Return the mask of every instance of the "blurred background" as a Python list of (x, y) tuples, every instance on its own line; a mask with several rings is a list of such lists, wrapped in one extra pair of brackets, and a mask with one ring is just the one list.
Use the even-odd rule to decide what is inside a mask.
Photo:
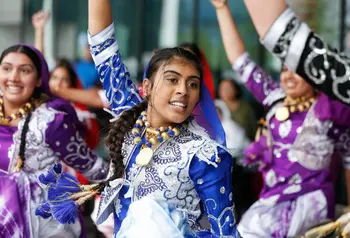
[[(226, 57), (221, 38), (215, 12), (209, 0), (111, 0), (117, 41), (125, 63), (128, 68), (133, 80), (138, 84), (141, 80), (144, 69), (154, 50), (159, 48), (175, 46), (185, 42), (195, 42), (204, 53), (213, 75), (214, 85), (217, 90), (220, 79), (227, 78), (237, 79)], [(42, 9), (50, 12), (51, 17), (45, 27), (44, 44), (44, 52), (51, 70), (55, 67), (56, 59), (65, 58), (74, 63), (86, 58), (87, 35), (88, 19), (88, 0), (0, 0), (0, 51), (16, 43), (34, 43), (34, 30), (31, 19), (33, 14)], [(311, 28), (325, 38), (327, 42), (343, 51), (349, 51), (350, 47), (350, 0), (289, 0), (288, 2), (302, 20), (308, 23)], [(242, 0), (229, 0), (230, 8), (248, 51), (254, 60), (278, 81), (281, 67), (279, 61), (272, 56), (260, 45), (258, 37)], [(251, 118), (254, 122), (262, 116), (263, 110), (242, 85), (238, 85), (243, 93), (243, 98), (251, 105), (255, 115)], [(347, 204), (344, 175), (342, 172), (336, 186), (338, 204)], [(91, 237), (104, 237), (94, 227), (91, 222), (87, 221), (87, 234)], [(107, 158), (108, 152), (104, 145), (104, 139), (101, 139), (100, 146), (96, 149), (100, 156)], [(88, 218), (93, 208), (93, 204), (86, 211), (85, 217)], [(243, 184), (239, 189), (247, 189), (248, 184)], [(100, 115), (95, 111), (97, 118), (101, 119)], [(237, 177), (236, 180), (243, 181), (242, 177)], [(103, 132), (101, 138), (107, 134)], [(113, 225), (109, 228), (113, 230)]]
[[(216, 79), (232, 72), (224, 52), (214, 10), (208, 0), (112, 0), (117, 37), (124, 60), (135, 80), (140, 79), (140, 75), (153, 50), (161, 47), (172, 46), (189, 41), (197, 43), (204, 52)], [(34, 43), (34, 31), (31, 21), (31, 16), (40, 9), (48, 9), (51, 13), (51, 19), (46, 29), (45, 38), (45, 51), (48, 61), (52, 64), (54, 57), (64, 57), (74, 61), (82, 57), (84, 45), (86, 41), (87, 23), (87, 0), (0, 0), (1, 7), (0, 12), (0, 52), (4, 49), (15, 42)], [(350, 22), (350, 16), (346, 14), (350, 4), (345, 0), (293, 0), (289, 2), (293, 9), (317, 32), (324, 36), (329, 43), (341, 49), (348, 48), (347, 35)], [(231, 10), (250, 53), (254, 59), (272, 74), (279, 72), (279, 64), (260, 46), (258, 38), (243, 2), (244, 1), (230, 0), (229, 3)]]

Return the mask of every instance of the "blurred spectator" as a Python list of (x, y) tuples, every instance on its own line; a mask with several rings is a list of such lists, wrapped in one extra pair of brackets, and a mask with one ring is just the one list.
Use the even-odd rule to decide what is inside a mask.
[(231, 113), (231, 118), (236, 122), (244, 129), (247, 136), (250, 140), (254, 139), (256, 128), (256, 119), (255, 114), (250, 104), (243, 99), (241, 89), (237, 82), (230, 78), (223, 78), (219, 84), (218, 93), (219, 99), (225, 102), (229, 109)]

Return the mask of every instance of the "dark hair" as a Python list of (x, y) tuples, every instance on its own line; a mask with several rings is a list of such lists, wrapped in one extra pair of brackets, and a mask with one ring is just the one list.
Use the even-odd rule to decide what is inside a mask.
[[(41, 76), (41, 62), (39, 57), (33, 50), (26, 46), (20, 45), (15, 45), (8, 48), (3, 51), (0, 57), (0, 62), (1, 64), (4, 58), (4, 57), (10, 53), (22, 53), (29, 57), (34, 65), (38, 73), (38, 80)], [(34, 98), (40, 98), (40, 92), (39, 88), (35, 88), (33, 95)]]
[(39, 56), (31, 49), (29, 47), (21, 45), (15, 45), (8, 48), (3, 51), (0, 57), (0, 63), (2, 63), (4, 57), (10, 53), (22, 53), (26, 55), (30, 58), (34, 65), (38, 73), (38, 78), (42, 77), (41, 76), (41, 65)]
[[(223, 81), (227, 81), (230, 82), (232, 86), (236, 89), (236, 95), (235, 99), (241, 99), (243, 95), (242, 92), (242, 90), (240, 86), (234, 79), (230, 78), (222, 78), (219, 83), (219, 86)], [(218, 97), (219, 96), (219, 92), (217, 92)], [(219, 89), (221, 87), (218, 87), (218, 91)]]
[[(103, 188), (105, 184), (112, 180), (123, 176), (125, 168), (125, 166), (123, 163), (123, 157), (121, 149), (123, 144), (125, 135), (132, 127), (142, 111), (146, 110), (148, 103), (147, 99), (132, 108), (123, 112), (120, 116), (112, 125), (108, 135), (106, 139), (106, 143), (109, 148), (109, 152), (110, 158), (114, 168), (114, 172), (110, 179), (105, 182), (100, 188)], [(173, 48), (168, 48), (157, 50), (149, 62), (149, 66), (146, 72), (146, 76), (151, 82), (152, 87), (153, 77), (161, 66), (175, 58), (178, 58), (186, 61), (194, 66), (198, 70), (200, 74), (200, 78), (202, 78), (202, 68), (200, 63), (197, 57), (189, 51), (179, 47)]]
[(188, 49), (196, 55), (198, 59), (201, 59), (202, 58), (202, 54), (200, 49), (196, 43), (190, 42), (185, 42), (179, 45), (179, 47), (183, 48)]
[(69, 60), (62, 58), (64, 59), (58, 59), (57, 64), (57, 65), (53, 71), (52, 72), (56, 69), (61, 67), (67, 70), (69, 76), (69, 80), (72, 87), (75, 88), (77, 87), (77, 75), (75, 71), (72, 66), (72, 65)]

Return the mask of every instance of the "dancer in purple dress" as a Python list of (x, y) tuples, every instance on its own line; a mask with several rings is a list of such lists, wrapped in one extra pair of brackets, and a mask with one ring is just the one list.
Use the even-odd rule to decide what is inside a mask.
[(88, 147), (83, 139), (84, 133), (83, 126), (79, 121), (73, 108), (70, 104), (60, 99), (52, 97), (48, 86), (49, 76), (48, 67), (41, 53), (33, 47), (28, 45), (15, 45), (5, 50), (2, 54), (0, 60), (0, 87), (1, 91), (0, 108), (0, 229), (1, 237), (78, 237), (81, 233), (81, 227), (79, 222), (72, 225), (63, 226), (51, 218), (46, 220), (35, 216), (35, 209), (47, 196), (45, 191), (37, 184), (38, 176), (56, 163), (61, 161), (72, 167), (91, 180), (99, 180), (106, 177), (108, 169), (108, 164), (94, 154)]
[(226, 1), (211, 1), (215, 7), (228, 59), (233, 65), (234, 70), (241, 76), (241, 80), (254, 95), (267, 109), (266, 123), (267, 129), (266, 133), (246, 150), (246, 164), (259, 163), (264, 181), (264, 186), (259, 199), (246, 213), (240, 223), (238, 228), (243, 237), (288, 237), (297, 235), (326, 219), (334, 217), (334, 194), (332, 180), (334, 174), (331, 169), (336, 157), (342, 157), (346, 168), (350, 169), (349, 126), (350, 109), (345, 105), (331, 99), (324, 94), (317, 92), (298, 75), (292, 72), (286, 67), (282, 68), (280, 85), (276, 82), (254, 63), (245, 51), (245, 47), (234, 23)]

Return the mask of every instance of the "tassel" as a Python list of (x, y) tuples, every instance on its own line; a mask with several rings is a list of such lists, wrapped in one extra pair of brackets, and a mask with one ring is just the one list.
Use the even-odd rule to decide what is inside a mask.
[(52, 205), (52, 214), (55, 219), (59, 222), (63, 224), (71, 224), (75, 223), (75, 221), (78, 215), (78, 208), (73, 200), (65, 200)]
[(57, 201), (53, 201), (52, 204), (52, 214), (58, 222), (62, 223), (63, 224), (70, 224), (75, 223), (75, 221), (77, 217), (78, 211), (78, 207), (94, 196), (99, 191), (84, 191), (82, 192), (76, 193), (69, 197), (69, 199)]
[(62, 164), (58, 163), (54, 165), (53, 169), (57, 175), (61, 174), (62, 172)]
[(61, 189), (63, 190), (61, 191), (74, 193), (79, 192), (82, 190), (79, 181), (73, 175), (66, 173), (62, 173), (61, 177), (57, 180), (57, 188), (55, 189)]
[(48, 191), (48, 197), (49, 201), (59, 201), (67, 199), (74, 193), (78, 193), (81, 192), (81, 188), (79, 183), (77, 179), (74, 176), (67, 173), (62, 173), (56, 184), (51, 185)]
[(50, 217), (52, 216), (51, 212), (51, 208), (49, 203), (46, 201), (45, 201), (36, 208), (35, 213), (36, 216), (39, 216), (45, 219)]
[(56, 164), (53, 168), (49, 169), (46, 175), (44, 174), (39, 175), (39, 178), (38, 178), (40, 182), (41, 183), (45, 185), (50, 185), (48, 184), (56, 183), (58, 178), (59, 178), (62, 168), (62, 165), (58, 164)]
[(328, 235), (332, 234), (334, 232), (340, 227), (340, 223), (338, 222), (331, 222), (324, 225), (322, 225), (318, 227), (314, 228), (310, 230), (305, 234), (305, 238), (316, 238), (320, 236), (321, 235), (325, 236)]
[(86, 201), (90, 199), (99, 192), (97, 191), (92, 191), (91, 193), (90, 191), (88, 195), (87, 193), (87, 195), (80, 198), (76, 201), (75, 200), (75, 204), (79, 206), (86, 202)]

